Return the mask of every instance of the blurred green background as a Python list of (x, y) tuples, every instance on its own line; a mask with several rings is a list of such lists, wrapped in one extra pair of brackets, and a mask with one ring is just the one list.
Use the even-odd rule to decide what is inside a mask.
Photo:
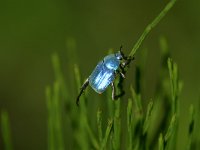
[[(116, 52), (123, 43), (126, 54), (128, 54), (148, 23), (159, 13), (169, 0), (150, 0), (107, 0), (98, 1), (88, 0), (83, 1), (63, 0), (54, 0), (46, 1), (42, 0), (28, 1), (23, 0), (15, 1), (9, 0), (0, 2), (0, 105), (0, 110), (4, 109), (8, 111), (10, 118), (13, 144), (15, 149), (26, 150), (40, 150), (47, 149), (47, 113), (45, 95), (45, 86), (53, 83), (54, 77), (51, 60), (51, 55), (56, 51), (60, 57), (62, 62), (62, 68), (71, 89), (75, 88), (70, 80), (74, 71), (68, 67), (70, 62), (67, 41), (71, 40), (75, 41), (77, 57), (76, 60), (80, 67), (82, 77), (86, 78), (90, 73), (98, 61), (106, 54), (108, 49), (113, 48)], [(184, 137), (186, 134), (186, 128), (188, 120), (188, 112), (189, 104), (194, 103), (196, 106), (200, 91), (200, 79), (200, 50), (200, 1), (194, 0), (179, 0), (175, 6), (159, 24), (149, 35), (136, 55), (136, 63), (138, 53), (142, 53), (142, 49), (148, 48), (147, 67), (145, 74), (146, 80), (144, 93), (146, 100), (152, 98), (154, 94), (156, 81), (159, 73), (159, 63), (160, 59), (159, 40), (160, 36), (165, 36), (168, 42), (170, 51), (173, 59), (179, 65), (180, 77), (184, 83), (184, 87), (181, 95), (180, 104), (181, 117), (180, 132), (181, 142), (184, 142)], [(0, 149), (2, 149), (2, 139), (0, 136)], [(75, 91), (72, 98), (75, 100)], [(129, 76), (133, 72), (128, 72)], [(134, 63), (131, 67), (134, 67)]]

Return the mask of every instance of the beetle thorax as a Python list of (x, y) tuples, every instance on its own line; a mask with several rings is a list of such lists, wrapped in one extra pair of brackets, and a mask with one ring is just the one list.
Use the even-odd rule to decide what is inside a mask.
[(104, 58), (104, 63), (107, 68), (113, 70), (117, 70), (119, 66), (120, 62), (120, 60), (116, 58), (117, 57), (113, 54), (109, 55)]

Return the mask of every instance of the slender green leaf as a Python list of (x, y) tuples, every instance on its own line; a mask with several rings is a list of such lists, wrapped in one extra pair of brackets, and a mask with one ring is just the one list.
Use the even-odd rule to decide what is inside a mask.
[(164, 145), (167, 146), (167, 145), (170, 141), (171, 137), (172, 139), (173, 134), (175, 134), (176, 126), (177, 119), (176, 114), (174, 114), (171, 119), (171, 121), (167, 131), (164, 137)]
[(52, 101), (51, 90), (49, 86), (46, 89), (46, 99), (47, 103), (48, 117), (48, 135), (47, 133), (48, 137), (48, 150), (52, 150), (56, 149), (55, 145), (56, 141), (55, 141), (54, 126), (54, 120), (53, 115), (54, 113), (52, 108), (53, 106)]
[(133, 112), (132, 108), (133, 102), (132, 104), (132, 99), (129, 98), (128, 102), (127, 111), (127, 122), (128, 136), (128, 149), (131, 150), (132, 150), (132, 144), (133, 146), (132, 142), (133, 134), (132, 136), (133, 132), (133, 114), (132, 110)]
[(159, 146), (158, 144), (159, 148), (157, 149), (161, 150), (164, 150), (164, 147), (163, 136), (164, 135), (160, 134), (159, 139)]
[(113, 124), (113, 120), (111, 118), (108, 122), (107, 128), (106, 131), (105, 136), (102, 142), (101, 141), (102, 145), (101, 143), (101, 148), (102, 150), (105, 149), (109, 136), (110, 135)]
[(145, 29), (144, 31), (134, 46), (129, 55), (130, 57), (134, 57), (133, 56), (136, 52), (146, 37), (149, 33), (160, 21), (168, 12), (174, 5), (176, 1), (177, 0), (170, 0), (170, 1), (160, 13)]
[(13, 148), (11, 139), (11, 135), (10, 126), (8, 114), (6, 111), (2, 111), (1, 114), (1, 127), (3, 140), (4, 148), (6, 150), (12, 150)]
[(194, 131), (195, 119), (194, 120), (195, 116), (194, 118), (195, 112), (194, 111), (194, 107), (195, 106), (191, 105), (189, 111), (190, 118), (188, 132), (188, 143), (187, 147), (189, 147), (186, 149), (191, 150), (192, 150), (192, 144)]
[(99, 137), (99, 141), (101, 144), (103, 139), (102, 130), (102, 112), (99, 108), (97, 112), (97, 119), (98, 133)]
[(144, 123), (143, 128), (143, 135), (147, 133), (150, 123), (151, 115), (153, 107), (153, 101), (150, 101), (147, 108), (147, 112)]

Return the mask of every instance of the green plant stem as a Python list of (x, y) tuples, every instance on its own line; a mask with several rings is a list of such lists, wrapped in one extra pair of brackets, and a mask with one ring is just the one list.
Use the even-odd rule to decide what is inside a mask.
[(105, 149), (109, 136), (113, 125), (113, 121), (111, 118), (108, 122), (107, 128), (105, 134), (105, 136), (101, 143), (101, 150)]
[(101, 144), (103, 139), (102, 130), (102, 112), (99, 108), (97, 112), (97, 119), (98, 133), (99, 137), (99, 141)]
[(188, 140), (187, 149), (189, 150), (193, 149), (192, 146), (193, 136), (194, 132), (195, 120), (195, 116), (194, 118), (195, 112), (194, 107), (192, 104), (189, 109), (190, 119), (188, 133)]
[(114, 131), (113, 135), (114, 133), (113, 148), (115, 150), (119, 150), (120, 148), (121, 131), (121, 124), (120, 111), (120, 107), (121, 103), (120, 105), (120, 100), (119, 100), (115, 102), (115, 108), (114, 123)]
[(136, 111), (138, 116), (141, 117), (142, 117), (143, 113), (143, 110), (141, 100), (141, 95), (136, 93), (132, 85), (130, 88), (133, 100), (134, 100), (135, 104), (135, 111)]
[(57, 142), (57, 146), (59, 150), (64, 150), (64, 141), (63, 137), (62, 118), (61, 107), (60, 90), (60, 85), (58, 81), (57, 80), (54, 84), (53, 90), (54, 94), (53, 93), (52, 98), (53, 110), (52, 110), (54, 113), (54, 120), (53, 120), (55, 124), (54, 129), (55, 127), (55, 133), (57, 134), (55, 134)]
[(85, 124), (86, 128), (87, 131), (92, 144), (93, 144), (93, 145), (95, 149), (99, 149), (99, 143), (97, 141), (96, 137), (91, 128), (87, 120), (85, 120)]
[(60, 61), (58, 56), (57, 53), (54, 53), (52, 56), (52, 62), (55, 75), (56, 80), (58, 81), (60, 85), (61, 95), (63, 96), (64, 100), (70, 99), (69, 98), (69, 92), (68, 94), (69, 89), (67, 87), (65, 83), (64, 75), (62, 74)]
[[(164, 137), (164, 148), (165, 148), (170, 144), (170, 140), (173, 140), (173, 136), (175, 133), (177, 129), (177, 118), (176, 114), (174, 114), (171, 119), (171, 121), (166, 133)], [(174, 140), (173, 142), (175, 142)]]
[(53, 104), (52, 106), (51, 90), (51, 88), (49, 86), (46, 88), (46, 98), (47, 102), (48, 116), (48, 143), (47, 141), (48, 145), (48, 150), (54, 150), (55, 148), (55, 137), (54, 130), (54, 126), (53, 121), (54, 123), (52, 108)]
[(48, 113), (48, 149), (51, 150), (55, 149), (64, 150), (64, 144), (62, 123), (61, 107), (60, 90), (60, 85), (58, 81), (57, 80), (54, 84), (52, 92), (52, 95), (51, 92), (51, 88), (49, 87), (48, 86), (46, 90), (46, 94)]
[(164, 148), (163, 137), (162, 132), (159, 137), (159, 142), (158, 149), (160, 150), (164, 150)]
[(144, 121), (143, 130), (143, 135), (145, 135), (147, 133), (150, 123), (151, 116), (153, 107), (153, 101), (151, 100), (148, 105), (147, 110), (146, 116)]
[(4, 149), (6, 150), (10, 150), (14, 149), (12, 147), (10, 128), (8, 115), (6, 111), (2, 111), (1, 116), (1, 120), (2, 134), (4, 145)]
[(132, 135), (133, 126), (132, 128), (133, 124), (133, 115), (132, 108), (133, 102), (132, 104), (132, 99), (130, 99), (128, 100), (127, 113), (127, 122), (128, 136), (128, 150), (132, 150), (133, 145), (132, 143), (133, 133)]
[(132, 58), (142, 43), (148, 34), (161, 20), (168, 12), (174, 5), (176, 1), (177, 0), (170, 0), (170, 1), (160, 13), (145, 29), (144, 31), (134, 46), (129, 55), (129, 57), (131, 57)]

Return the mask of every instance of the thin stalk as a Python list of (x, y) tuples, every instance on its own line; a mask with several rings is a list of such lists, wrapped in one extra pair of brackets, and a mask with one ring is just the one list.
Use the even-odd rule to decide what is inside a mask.
[(93, 132), (87, 120), (86, 121), (85, 123), (87, 124), (85, 124), (88, 134), (93, 146), (94, 146), (95, 149), (99, 149), (99, 144), (94, 133)]
[(200, 135), (198, 131), (200, 131), (200, 95), (199, 93), (198, 104), (196, 109), (195, 122), (195, 133), (194, 131), (195, 144), (197, 148), (200, 148)]
[(102, 130), (102, 111), (99, 109), (98, 108), (97, 115), (97, 121), (98, 133), (99, 137), (99, 141), (101, 144), (103, 139)]
[(150, 123), (151, 116), (153, 107), (153, 101), (150, 101), (147, 108), (147, 111), (144, 123), (143, 128), (143, 135), (145, 135), (147, 133)]
[(59, 82), (55, 82), (53, 88), (52, 94), (51, 95), (51, 91), (50, 87), (47, 87), (46, 91), (46, 95), (48, 112), (48, 149), (51, 150), (55, 149), (64, 150), (64, 141), (63, 136), (62, 119), (61, 109), (60, 94), (60, 87)]
[(175, 132), (177, 128), (176, 129), (177, 125), (177, 118), (176, 114), (174, 114), (171, 119), (171, 121), (167, 131), (164, 137), (164, 150), (167, 146), (167, 149), (169, 144), (171, 139), (172, 141), (173, 138), (174, 133), (175, 135), (174, 131)]
[(120, 149), (120, 145), (121, 129), (121, 125), (120, 110), (120, 100), (119, 100), (115, 102), (115, 109), (114, 124), (114, 131), (113, 135), (114, 133), (113, 148), (114, 150), (118, 150)]
[(159, 141), (158, 150), (164, 150), (164, 145), (162, 132), (159, 137)]
[(60, 86), (59, 82), (55, 82), (54, 85), (53, 89), (54, 95), (52, 97), (52, 103), (53, 107), (52, 107), (54, 114), (53, 113), (54, 117), (54, 121), (53, 119), (54, 122), (55, 136), (57, 140), (57, 148), (60, 150), (64, 150), (64, 143), (63, 134), (62, 130), (63, 132), (62, 123), (62, 114), (60, 96)]
[(134, 112), (133, 116), (134, 114), (133, 127), (133, 140), (131, 140), (135, 143), (133, 143), (134, 149), (145, 149), (144, 136), (142, 135), (143, 129), (143, 125), (144, 117), (143, 110), (141, 102), (141, 98), (140, 94), (136, 94), (136, 93), (132, 86), (130, 87), (131, 91), (134, 104), (135, 108), (134, 106)]
[(188, 140), (187, 149), (189, 150), (193, 149), (192, 146), (193, 137), (194, 131), (195, 120), (194, 117), (195, 119), (194, 115), (195, 115), (194, 107), (192, 104), (189, 109), (190, 117), (189, 125), (188, 132)]
[(59, 82), (61, 88), (60, 91), (61, 89), (61, 94), (65, 101), (68, 99), (69, 99), (69, 90), (66, 85), (65, 82), (66, 84), (64, 77), (64, 75), (62, 74), (60, 62), (59, 58), (57, 54), (58, 53), (54, 53), (52, 56), (52, 62), (55, 75), (56, 80)]
[(9, 120), (8, 115), (6, 111), (2, 111), (1, 116), (1, 120), (2, 136), (4, 144), (4, 149), (7, 150), (12, 150), (13, 148), (12, 149), (11, 134)]
[(133, 57), (136, 52), (144, 40), (148, 34), (161, 20), (168, 12), (174, 5), (176, 1), (177, 0), (170, 0), (170, 1), (164, 8), (156, 18), (148, 25), (147, 26), (142, 34), (134, 46), (129, 55), (129, 57)]
[(132, 104), (132, 99), (130, 99), (128, 100), (127, 113), (127, 121), (128, 135), (128, 150), (132, 150), (133, 144), (132, 145), (133, 131), (133, 115), (132, 108), (133, 102)]
[(48, 86), (46, 89), (46, 99), (47, 103), (48, 117), (48, 124), (47, 122), (48, 128), (48, 133), (47, 131), (48, 135), (48, 150), (54, 150), (55, 148), (55, 142), (56, 144), (55, 140), (54, 127), (53, 121), (54, 123), (52, 108), (53, 107), (51, 97), (51, 88)]
[(133, 100), (134, 100), (135, 104), (135, 112), (139, 113), (136, 115), (141, 116), (143, 115), (143, 111), (142, 107), (141, 98), (140, 94), (137, 94), (132, 86), (130, 88)]
[(105, 149), (109, 136), (113, 125), (113, 121), (111, 118), (108, 122), (107, 128), (105, 134), (105, 136), (101, 143), (101, 150)]

